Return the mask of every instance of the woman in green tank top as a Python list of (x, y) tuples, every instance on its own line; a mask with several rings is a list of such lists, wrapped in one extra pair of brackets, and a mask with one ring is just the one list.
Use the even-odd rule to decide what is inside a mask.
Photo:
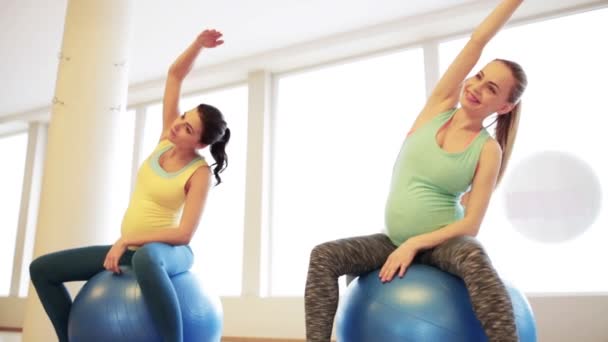
[[(330, 341), (338, 299), (338, 277), (345, 274), (361, 274), (380, 268), (379, 281), (390, 282), (395, 275), (402, 277), (413, 260), (433, 265), (462, 278), (469, 291), (474, 310), (490, 341), (518, 341), (511, 303), (504, 285), (498, 276), (484, 250), (475, 238), (479, 230), (493, 191), (500, 180), (507, 165), (516, 133), (521, 107), (520, 99), (527, 85), (526, 74), (517, 63), (500, 59), (492, 61), (471, 78), (466, 78), (478, 61), (484, 47), (504, 25), (524, 0), (503, 0), (474, 31), (469, 40), (439, 81), (416, 120), (401, 150), (394, 172), (386, 212), (387, 233), (339, 240), (321, 244), (312, 249), (305, 293), (306, 333), (308, 342)], [(449, 168), (431, 173), (425, 162), (440, 162), (444, 166), (453, 165), (453, 170), (463, 165), (471, 170), (452, 178)], [(497, 117), (494, 137), (488, 136), (482, 122), (494, 113)], [(419, 216), (429, 216), (451, 206), (451, 211), (436, 220), (419, 220)], [(462, 198), (467, 210), (458, 214), (458, 199), (470, 186), (470, 190)], [(476, 151), (470, 158), (455, 162), (453, 157), (472, 150)]]

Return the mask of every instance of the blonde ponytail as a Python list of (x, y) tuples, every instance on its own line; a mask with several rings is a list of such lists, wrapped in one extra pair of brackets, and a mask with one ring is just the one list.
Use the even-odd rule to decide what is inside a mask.
[(498, 186), (503, 177), (511, 155), (518, 128), (521, 111), (521, 97), (527, 86), (527, 77), (521, 66), (517, 63), (512, 61), (501, 59), (494, 60), (500, 62), (510, 69), (516, 83), (511, 90), (508, 100), (511, 103), (515, 104), (511, 112), (504, 114), (498, 116), (495, 131), (495, 137), (502, 149), (502, 161), (496, 183), (496, 186)]
[(514, 107), (511, 112), (498, 116), (495, 131), (495, 137), (502, 149), (502, 160), (501, 165), (497, 179), (496, 184), (497, 187), (502, 179), (510, 158), (517, 133), (521, 110), (521, 100)]

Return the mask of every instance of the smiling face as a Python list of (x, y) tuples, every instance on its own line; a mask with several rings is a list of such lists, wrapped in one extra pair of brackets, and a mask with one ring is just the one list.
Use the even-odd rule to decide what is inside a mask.
[(203, 130), (203, 125), (197, 109), (195, 108), (186, 112), (174, 120), (171, 126), (168, 136), (169, 140), (175, 145), (180, 147), (197, 149), (202, 147), (200, 141)]
[(469, 111), (479, 113), (485, 116), (495, 113), (502, 114), (509, 112), (513, 107), (514, 104), (508, 101), (516, 81), (510, 69), (506, 65), (499, 61), (493, 61), (488, 64), (474, 76), (465, 80), (461, 96), (460, 102), (463, 108)]

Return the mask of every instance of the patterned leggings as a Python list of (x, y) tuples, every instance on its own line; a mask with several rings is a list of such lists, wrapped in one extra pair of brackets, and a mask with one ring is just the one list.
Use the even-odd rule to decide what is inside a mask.
[[(338, 277), (348, 274), (361, 274), (380, 268), (389, 256), (396, 248), (385, 234), (372, 235), (338, 240), (324, 243), (317, 246), (312, 250), (305, 292), (306, 333), (308, 342), (325, 342), (330, 341), (333, 323), (338, 304)], [(415, 261), (434, 266), (462, 278), (469, 292), (473, 308), (490, 342), (517, 342), (517, 337), (511, 301), (506, 289), (492, 266), (487, 254), (477, 240), (471, 237), (457, 237), (429, 250), (424, 251), (418, 254)]]

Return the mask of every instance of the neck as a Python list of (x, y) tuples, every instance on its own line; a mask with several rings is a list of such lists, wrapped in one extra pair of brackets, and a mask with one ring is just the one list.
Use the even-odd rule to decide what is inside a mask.
[(168, 152), (168, 156), (172, 159), (183, 160), (185, 161), (190, 160), (196, 156), (196, 152), (192, 149), (188, 148), (181, 148), (176, 145), (174, 145)]
[(476, 113), (472, 113), (467, 111), (462, 107), (457, 110), (452, 119), (450, 125), (457, 129), (461, 129), (473, 131), (480, 131), (483, 127), (483, 121), (485, 117)]

